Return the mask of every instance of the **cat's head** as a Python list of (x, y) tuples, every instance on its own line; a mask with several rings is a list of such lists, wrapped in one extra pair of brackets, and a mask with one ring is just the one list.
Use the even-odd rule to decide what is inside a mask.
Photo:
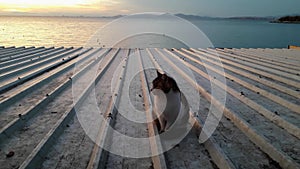
[(151, 91), (155, 89), (159, 89), (163, 91), (165, 93), (169, 93), (169, 92), (172, 88), (174, 92), (180, 91), (179, 90), (179, 89), (175, 80), (167, 75), (160, 73), (157, 69), (157, 77), (153, 80), (152, 84), (153, 86), (151, 90)]

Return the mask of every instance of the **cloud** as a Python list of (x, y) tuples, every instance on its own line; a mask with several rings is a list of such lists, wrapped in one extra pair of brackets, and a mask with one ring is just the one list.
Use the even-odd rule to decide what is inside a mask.
[[(24, 1), (14, 0), (8, 1), (0, 0), (0, 14), (4, 14), (6, 15), (13, 14), (13, 16), (16, 12), (31, 13), (29, 12), (36, 13), (40, 13), (40, 15), (50, 15), (59, 13), (60, 14), (64, 14), (68, 15), (70, 13), (80, 15), (86, 15), (84, 14), (93, 15), (113, 15), (119, 11), (118, 6), (120, 6), (121, 2), (120, 0), (62, 0), (64, 1), (58, 0), (40, 0), (42, 1), (30, 0), (26, 1), (26, 4)], [(129, 12), (124, 10), (123, 12)]]

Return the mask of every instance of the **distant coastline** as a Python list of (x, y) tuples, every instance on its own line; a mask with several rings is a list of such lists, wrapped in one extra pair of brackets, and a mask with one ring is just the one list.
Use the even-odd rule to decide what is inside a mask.
[[(273, 21), (277, 18), (272, 16), (266, 17), (247, 16), (229, 17), (221, 17), (205, 16), (193, 15), (178, 13), (176, 14), (172, 14), (174, 15), (178, 17), (179, 17), (190, 20), (198, 19), (205, 20), (256, 20)], [(128, 15), (121, 15), (103, 16), (90, 16), (78, 15), (80, 16), (72, 15), (40, 15), (25, 15), (19, 14), (17, 15), (0, 15), (1, 18), (1, 16), (4, 17), (55, 17), (74, 18), (95, 18), (114, 19), (120, 18), (126, 16)]]
[(194, 15), (180, 14), (175, 14), (176, 16), (186, 19), (208, 19), (212, 20), (210, 19), (217, 20), (258, 20), (267, 21), (271, 21), (275, 19), (275, 17), (261, 17), (249, 16), (233, 17), (219, 17), (203, 16)]
[(300, 24), (300, 16), (285, 16), (280, 18), (279, 18), (275, 20), (271, 21), (271, 23), (278, 23), (293, 24)]

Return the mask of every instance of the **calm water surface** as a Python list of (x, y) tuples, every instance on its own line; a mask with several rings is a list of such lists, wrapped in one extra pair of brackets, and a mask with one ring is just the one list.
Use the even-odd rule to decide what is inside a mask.
[(98, 29), (111, 20), (106, 19), (88, 18), (58, 17), (0, 17), (0, 46), (65, 46), (83, 46), (86, 42), (96, 31)]
[(289, 45), (293, 45), (300, 46), (300, 24), (286, 24), (270, 23), (269, 21), (257, 20), (192, 20), (192, 22), (200, 28), (211, 40), (215, 47), (220, 47), (251, 48), (285, 48)]
[[(76, 46), (84, 46), (90, 37), (103, 26), (114, 20), (103, 18), (86, 18), (64, 17), (6, 17), (2, 16), (0, 19), (0, 46)], [(284, 48), (290, 45), (295, 45), (300, 46), (300, 24), (278, 24), (270, 23), (267, 21), (243, 20), (214, 20), (191, 20), (191, 22), (203, 31), (208, 37), (215, 47), (256, 48)], [(155, 36), (151, 37), (148, 37), (146, 43), (153, 44), (151, 38), (155, 38)], [(153, 39), (156, 45), (160, 40), (158, 39)], [(122, 31), (122, 27), (115, 31)], [(162, 43), (169, 43), (168, 39)]]

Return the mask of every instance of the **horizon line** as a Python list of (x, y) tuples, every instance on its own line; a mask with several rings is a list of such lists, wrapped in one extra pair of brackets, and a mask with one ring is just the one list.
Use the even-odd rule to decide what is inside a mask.
[[(0, 14), (0, 17), (4, 16), (9, 17), (15, 17), (13, 16), (22, 17), (71, 17), (94, 18), (112, 18), (125, 16), (132, 15), (130, 14), (125, 14), (107, 15), (86, 15), (66, 14), (49, 14), (49, 15), (30, 13), (13, 13), (11, 14)], [(276, 15), (270, 16), (255, 16), (251, 15), (235, 16), (208, 16), (192, 14), (178, 13), (170, 13), (168, 14), (177, 15), (182, 15), (188, 17), (210, 18), (214, 18), (216, 19), (221, 18), (219, 19), (242, 18), (274, 18), (286, 16), (299, 16), (299, 14), (292, 14), (280, 15), (274, 16)], [(167, 11), (166, 14), (168, 13)]]

